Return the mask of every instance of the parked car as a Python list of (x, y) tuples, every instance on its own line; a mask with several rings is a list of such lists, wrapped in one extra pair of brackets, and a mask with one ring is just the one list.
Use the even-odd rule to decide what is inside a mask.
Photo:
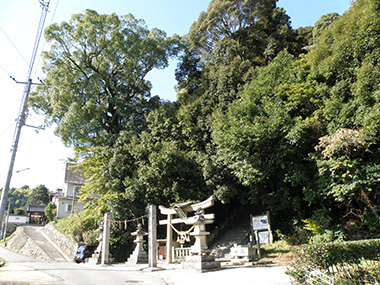
[(77, 251), (74, 256), (74, 260), (76, 263), (80, 263), (81, 262), (85, 263), (86, 259), (92, 256), (93, 251), (90, 247), (86, 245), (81, 245), (77, 250)]

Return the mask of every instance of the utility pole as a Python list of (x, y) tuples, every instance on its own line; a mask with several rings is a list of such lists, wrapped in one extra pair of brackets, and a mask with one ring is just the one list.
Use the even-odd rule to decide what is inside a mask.
[(45, 3), (44, 1), (40, 1), (42, 8), (42, 10), (38, 30), (34, 45), (34, 46), (28, 72), (26, 85), (24, 91), (21, 107), (20, 113), (17, 121), (16, 130), (16, 134), (13, 141), (11, 158), (6, 182), (5, 186), (2, 192), (1, 198), (0, 209), (0, 230), (3, 225), (3, 218), (5, 210), (6, 205), (8, 200), (8, 196), (13, 170), (15, 160), (22, 127), (24, 126), (26, 121), (28, 108), (27, 104), (32, 82), (31, 76), (35, 59), (37, 54), (39, 44), (47, 14), (50, 0)]
[(72, 203), (71, 214), (74, 214), (75, 213), (74, 209), (75, 203), (76, 189), (76, 188), (74, 185), (73, 192), (73, 198)]
[(3, 232), (3, 241), (5, 241), (7, 232), (8, 220), (9, 220), (10, 208), (10, 200), (8, 203), (8, 207), (7, 216), (5, 222), (5, 224)]

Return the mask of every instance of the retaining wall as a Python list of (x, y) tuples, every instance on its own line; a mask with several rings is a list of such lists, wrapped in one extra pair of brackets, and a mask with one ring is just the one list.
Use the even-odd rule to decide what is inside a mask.
[(39, 260), (50, 262), (51, 260), (41, 248), (31, 239), (25, 234), (23, 229), (22, 227), (18, 227), (16, 231), (14, 233), (12, 239), (11, 238), (7, 244), (8, 248), (19, 253), (26, 255)]
[(48, 224), (44, 227), (43, 231), (68, 257), (74, 257), (75, 252), (78, 248), (78, 244), (75, 242), (69, 239), (63, 234), (56, 229), (55, 229), (53, 225), (49, 224)]

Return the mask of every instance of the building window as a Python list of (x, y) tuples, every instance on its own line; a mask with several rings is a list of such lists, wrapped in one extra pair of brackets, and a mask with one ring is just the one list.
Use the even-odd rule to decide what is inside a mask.
[(71, 212), (72, 210), (72, 205), (70, 204), (66, 204), (66, 208), (65, 211), (67, 212)]

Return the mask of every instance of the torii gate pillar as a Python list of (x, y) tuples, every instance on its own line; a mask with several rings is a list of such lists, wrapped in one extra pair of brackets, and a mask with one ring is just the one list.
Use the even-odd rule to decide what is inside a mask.
[(149, 208), (149, 230), (148, 239), (149, 253), (148, 257), (149, 267), (153, 268), (157, 267), (157, 210), (155, 205), (150, 205)]
[(171, 262), (172, 264), (172, 253), (173, 241), (172, 237), (173, 235), (173, 231), (171, 226), (172, 220), (172, 214), (168, 214), (167, 219), (167, 233), (166, 252), (166, 263), (170, 264)]
[(109, 263), (109, 251), (110, 231), (110, 215), (109, 213), (105, 213), (104, 218), (104, 223), (103, 221), (104, 227), (103, 231), (102, 250), (101, 261), (101, 265), (104, 265)]

